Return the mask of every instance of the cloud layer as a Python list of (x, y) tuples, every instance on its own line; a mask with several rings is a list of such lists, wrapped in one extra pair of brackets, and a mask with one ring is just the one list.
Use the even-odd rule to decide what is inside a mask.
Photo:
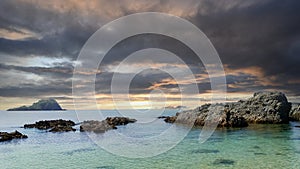
[[(300, 72), (300, 1), (255, 0), (251, 1), (237, 0), (220, 1), (216, 0), (190, 0), (186, 1), (176, 0), (140, 0), (108, 1), (104, 0), (83, 2), (74, 0), (64, 1), (37, 1), (21, 0), (17, 1), (1, 0), (0, 5), (0, 78), (6, 80), (1, 80), (0, 87), (0, 101), (3, 103), (0, 108), (5, 109), (15, 104), (28, 103), (22, 98), (35, 99), (45, 97), (56, 97), (63, 103), (66, 108), (72, 108), (72, 79), (74, 66), (77, 64), (76, 59), (83, 45), (96, 30), (108, 22), (126, 15), (139, 12), (162, 12), (172, 14), (187, 19), (201, 29), (208, 37), (217, 50), (225, 68), (229, 95), (233, 99), (240, 98), (258, 90), (280, 90), (297, 99), (300, 94), (300, 82), (298, 73)], [(191, 100), (195, 97), (200, 97), (204, 100), (210, 92), (210, 81), (203, 65), (190, 49), (180, 42), (167, 37), (156, 35), (140, 35), (123, 40), (111, 49), (97, 71), (96, 86), (96, 92), (99, 102), (106, 102), (111, 105), (109, 96), (110, 92), (111, 79), (115, 68), (124, 58), (136, 51), (147, 48), (161, 48), (172, 52), (181, 58), (189, 67), (197, 78), (197, 85), (201, 94), (190, 96)], [(130, 90), (131, 96), (140, 101), (147, 100), (147, 95), (154, 89), (160, 89), (169, 95), (169, 103), (174, 106), (180, 98), (178, 88), (179, 83), (186, 88), (193, 84), (189, 81), (181, 81), (176, 84), (170, 75), (158, 70), (162, 67), (179, 74), (186, 69), (181, 65), (160, 59), (160, 63), (153, 63), (149, 54), (150, 59), (133, 61), (121, 72), (116, 72), (125, 78), (134, 72), (140, 66), (150, 64), (155, 68), (139, 73), (132, 82)], [(10, 104), (6, 104), (8, 99), (12, 100)]]

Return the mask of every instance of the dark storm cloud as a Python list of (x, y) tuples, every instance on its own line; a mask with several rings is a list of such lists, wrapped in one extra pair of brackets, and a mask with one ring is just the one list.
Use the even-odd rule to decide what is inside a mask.
[[(154, 83), (159, 82), (167, 78), (171, 78), (171, 76), (167, 74), (160, 71), (145, 70), (140, 73), (137, 74), (133, 73), (122, 73), (104, 72), (97, 74), (96, 81), (96, 88), (95, 86), (96, 91), (100, 94), (102, 93), (109, 94), (111, 91), (112, 78), (114, 75), (120, 77), (122, 82), (122, 78), (127, 79), (130, 75), (135, 75), (131, 82), (129, 88), (130, 89), (129, 93), (134, 94), (143, 94), (148, 93), (152, 90), (150, 89), (149, 89)], [(117, 86), (115, 87), (121, 86), (119, 87), (124, 87), (124, 84), (116, 84)]]
[(31, 97), (29, 98), (47, 96), (47, 97), (51, 96), (64, 95), (69, 95), (72, 91), (72, 85), (71, 81), (60, 81), (56, 80), (55, 82), (50, 82), (52, 83), (38, 85), (34, 84), (25, 83), (21, 84), (18, 86), (10, 86), (0, 87), (0, 96), (3, 97)]
[[(227, 10), (221, 10), (207, 15), (200, 12), (202, 7), (210, 8), (214, 8), (217, 1), (204, 1), (199, 7), (199, 13), (194, 17), (187, 18), (205, 32), (215, 46), (220, 56), (223, 63), (227, 65), (229, 69), (236, 69), (248, 67), (259, 67), (264, 76), (254, 76), (245, 80), (242, 75), (235, 83), (240, 83), (241, 90), (230, 88), (231, 91), (241, 91), (247, 89), (250, 93), (256, 90), (273, 89), (277, 89), (287, 91), (291, 94), (299, 93), (300, 89), (294, 86), (299, 83), (300, 61), (300, 2), (296, 1), (267, 1), (264, 3), (258, 3), (242, 9), (237, 6)], [(134, 51), (149, 47), (159, 47), (173, 52), (179, 56), (181, 56), (186, 63), (191, 64), (200, 62), (197, 57), (180, 43), (173, 41), (169, 38), (155, 35), (150, 35), (147, 37), (133, 37), (134, 46), (130, 42), (130, 40), (126, 40), (115, 46), (113, 50), (108, 54), (104, 63), (109, 63), (110, 59), (116, 62)], [(263, 82), (264, 78), (269, 79), (272, 84), (262, 85), (257, 85), (258, 80)], [(281, 88), (278, 84), (281, 84)]]
[(224, 64), (226, 64), (232, 69), (255, 66), (262, 68), (265, 78), (273, 78), (273, 83), (281, 83), (283, 89), (289, 89), (299, 93), (300, 88), (289, 88), (288, 81), (299, 79), (300, 65), (300, 46), (299, 42), (300, 38), (300, 1), (279, 1), (273, 0), (266, 3), (255, 5), (242, 9), (234, 8), (227, 11), (217, 12), (208, 16), (204, 16), (199, 14), (194, 18), (190, 19), (202, 29), (205, 32), (215, 46)]
[[(190, 83), (183, 83), (182, 81), (178, 81), (178, 84), (174, 83), (174, 78), (167, 73), (159, 70), (147, 69), (137, 74), (133, 73), (122, 73), (104, 72), (97, 74), (96, 81), (96, 90), (98, 94), (110, 94), (111, 92), (112, 77), (117, 74), (117, 76), (122, 79), (119, 81), (125, 81), (130, 75), (135, 75), (130, 84), (129, 89), (129, 94), (148, 94), (154, 89), (161, 89), (164, 93), (173, 94), (180, 94), (180, 89), (184, 90), (185, 94), (195, 94), (195, 90), (186, 90), (188, 89), (192, 89), (193, 85), (198, 87), (199, 92), (202, 93), (209, 92), (211, 89), (211, 85), (209, 79), (205, 79), (200, 81), (196, 84)], [(124, 84), (116, 84), (115, 88), (124, 88)], [(123, 94), (123, 91), (119, 91), (119, 93)], [(180, 80), (179, 78), (175, 80)], [(115, 91), (118, 92), (118, 90)]]
[(20, 66), (8, 65), (0, 63), (0, 69), (1, 71), (5, 71), (14, 70), (29, 73), (31, 73), (42, 76), (42, 77), (61, 78), (67, 79), (73, 76), (73, 67), (70, 63), (66, 62), (67, 63), (59, 63), (62, 65), (58, 65), (53, 67), (24, 67)]
[[(150, 48), (157, 48), (166, 50), (171, 52), (182, 59), (185, 63), (189, 65), (196, 64), (201, 64), (201, 62), (197, 55), (188, 47), (183, 43), (171, 37), (166, 36), (162, 35), (152, 34), (143, 34), (141, 35), (136, 35), (129, 38), (125, 39), (118, 43), (107, 53), (102, 62), (102, 64), (106, 64), (114, 62), (119, 62), (126, 58), (130, 54), (139, 50)], [(160, 63), (170, 63), (170, 60), (163, 60), (163, 56)], [(145, 62), (145, 58), (141, 56), (142, 60), (137, 60), (137, 62)], [(149, 55), (148, 60), (151, 60), (151, 55)]]
[(69, 57), (75, 59), (77, 56), (81, 48), (87, 39), (98, 27), (98, 24), (93, 27), (89, 25), (84, 25), (79, 22), (76, 11), (71, 11), (67, 13), (58, 13), (55, 11), (48, 10), (41, 8), (37, 5), (24, 2), (10, 1), (3, 0), (0, 5), (0, 28), (15, 32), (21, 31), (23, 29), (31, 31), (40, 36), (27, 39), (13, 40), (2, 38), (0, 38), (0, 49), (1, 53), (17, 56), (26, 57), (31, 57), (35, 55), (50, 57)]
[(40, 56), (53, 57), (68, 57), (74, 59), (76, 59), (77, 56), (86, 39), (87, 36), (81, 37), (81, 33), (71, 31), (72, 32), (66, 32), (61, 34), (51, 35), (46, 35), (40, 39), (20, 40), (12, 40), (0, 38), (0, 49), (1, 53), (17, 56), (24, 57)]
[[(252, 74), (227, 75), (228, 87), (229, 92), (252, 92), (256, 90), (273, 89), (288, 91), (292, 94), (300, 94), (299, 84), (300, 60), (300, 1), (293, 0), (281, 1), (275, 0), (246, 2), (238, 0), (234, 1), (230, 0), (226, 1), (212, 0), (190, 1), (188, 3), (181, 1), (97, 1), (102, 3), (86, 14), (72, 7), (63, 12), (56, 10), (41, 7), (34, 3), (4, 0), (0, 2), (0, 28), (21, 34), (30, 31), (33, 35), (29, 38), (18, 39), (0, 38), (0, 54), (15, 56), (20, 58), (37, 56), (52, 57), (67, 57), (75, 60), (81, 48), (87, 39), (104, 23), (120, 16), (137, 12), (158, 11), (176, 14), (180, 10), (182, 16), (198, 26), (208, 37), (216, 48), (223, 62), (231, 70), (248, 67), (259, 67), (264, 76), (256, 76)], [(129, 38), (120, 42), (107, 54), (100, 67), (118, 63), (131, 53), (141, 49), (158, 47), (172, 52), (182, 58), (190, 67), (195, 74), (206, 74), (200, 61), (191, 50), (181, 43), (168, 37), (153, 35), (141, 35)], [(12, 86), (0, 88), (0, 96), (18, 96), (23, 97), (33, 95), (64, 94), (71, 94), (71, 82), (67, 82), (57, 86), (51, 82), (47, 85), (31, 85), (21, 84), (16, 87)], [(5, 64), (1, 61), (0, 70), (15, 70), (38, 75), (44, 77), (51, 77), (55, 79), (71, 77), (73, 67), (68, 64), (57, 65), (50, 67), (24, 67)], [(150, 73), (146, 75), (137, 75), (131, 86), (131, 93), (147, 93), (152, 85), (159, 82), (168, 77), (164, 74)], [(104, 72), (97, 76), (97, 91), (105, 93), (110, 91), (111, 72)], [(203, 92), (211, 90), (207, 79), (199, 82), (198, 86)], [(177, 88), (172, 84), (167, 84), (160, 86), (166, 89)], [(262, 78), (270, 79), (270, 83), (263, 85), (257, 82), (264, 80)], [(197, 11), (194, 16), (191, 7), (196, 7)], [(139, 4), (132, 7), (133, 3)], [(103, 4), (112, 4), (107, 6)], [(116, 9), (110, 8), (116, 6)], [(126, 78), (126, 72), (123, 77)]]
[(226, 76), (227, 84), (227, 92), (235, 93), (244, 92), (249, 92), (258, 91), (272, 87), (273, 86), (264, 86), (260, 84), (257, 84), (258, 80), (257, 77), (251, 75), (245, 74), (241, 74), (237, 75), (228, 75)]

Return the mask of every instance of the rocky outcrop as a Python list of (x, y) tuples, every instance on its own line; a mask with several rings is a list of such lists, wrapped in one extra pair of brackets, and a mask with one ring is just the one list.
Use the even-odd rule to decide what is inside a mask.
[(286, 97), (283, 93), (279, 92), (257, 92), (259, 93), (255, 93), (253, 97), (245, 101), (240, 101), (236, 103), (226, 105), (228, 111), (233, 114), (238, 114), (238, 115), (243, 117), (250, 123), (288, 123), (289, 121), (289, 114), (291, 107), (291, 103), (289, 103)]
[(16, 108), (9, 109), (6, 111), (35, 111), (52, 110), (64, 110), (61, 107), (57, 102), (57, 101), (51, 98), (49, 99), (44, 99), (37, 101), (39, 102), (34, 103), (30, 106), (23, 106)]
[(88, 132), (103, 133), (107, 131), (108, 130), (112, 129), (116, 129), (116, 127), (108, 124), (106, 120), (102, 121), (88, 120), (90, 121), (85, 121), (81, 124), (80, 129), (81, 132), (88, 131)]
[(64, 120), (61, 119), (57, 120), (51, 120), (39, 121), (33, 124), (26, 124), (25, 123), (24, 128), (36, 128), (42, 130), (49, 130), (49, 132), (62, 132), (75, 131), (77, 130), (71, 127), (75, 125), (75, 123), (73, 121), (69, 120)]
[(176, 114), (176, 116), (166, 118), (164, 122), (173, 123), (185, 123), (194, 122), (194, 125), (199, 126), (203, 126), (205, 123), (208, 115), (214, 114), (212, 117), (217, 117), (218, 127), (245, 127), (252, 123), (280, 124), (289, 122), (289, 112), (291, 108), (291, 103), (288, 102), (286, 97), (283, 93), (279, 92), (259, 92), (254, 94), (254, 96), (246, 100), (241, 100), (235, 103), (217, 104), (212, 105), (208, 104), (203, 105), (193, 110), (189, 110), (181, 112)]
[(135, 119), (131, 119), (127, 117), (107, 117), (105, 121), (110, 125), (114, 126), (123, 125), (127, 125), (129, 123), (133, 123), (137, 121)]
[(77, 130), (75, 129), (71, 126), (56, 126), (54, 127), (48, 131), (50, 132), (54, 132), (52, 133), (59, 132), (66, 132), (73, 131), (73, 132)]
[(300, 121), (300, 104), (297, 104), (296, 106), (295, 104), (290, 112), (290, 120), (293, 121)]
[(103, 133), (108, 130), (115, 129), (117, 129), (116, 125), (117, 126), (122, 125), (126, 125), (129, 123), (133, 123), (137, 121), (135, 119), (131, 119), (126, 117), (107, 117), (105, 120), (101, 121), (89, 120), (91, 121), (85, 121), (81, 124), (80, 129), (81, 132), (88, 131), (88, 132)]
[(160, 118), (165, 118), (164, 121), (168, 123), (174, 123), (176, 121), (177, 117), (178, 116), (172, 116), (168, 117), (162, 117)]
[(16, 131), (10, 133), (4, 132), (0, 132), (0, 142), (9, 141), (15, 139), (21, 139), (28, 138), (27, 135), (24, 135), (16, 130)]

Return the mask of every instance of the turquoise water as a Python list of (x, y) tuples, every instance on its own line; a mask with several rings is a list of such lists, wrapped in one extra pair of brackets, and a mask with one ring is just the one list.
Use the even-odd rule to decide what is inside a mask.
[[(217, 168), (247, 168), (251, 169), (260, 168), (285, 168), (300, 169), (300, 128), (293, 127), (300, 124), (300, 123), (291, 123), (288, 125), (257, 125), (242, 129), (217, 129), (209, 140), (202, 144), (197, 141), (202, 128), (192, 129), (184, 139), (172, 149), (162, 154), (153, 157), (132, 159), (112, 154), (101, 148), (96, 144), (84, 133), (77, 132), (63, 133), (50, 133), (33, 129), (24, 129), (19, 127), (26, 123), (32, 123), (39, 120), (64, 118), (79, 122), (75, 112), (71, 111), (59, 112), (12, 112), (0, 111), (0, 131), (13, 131), (17, 129), (24, 134), (28, 135), (29, 139), (19, 140), (14, 140), (10, 142), (0, 143), (0, 168), (87, 168), (120, 169), (127, 168)], [(172, 125), (166, 124), (160, 119), (149, 124), (148, 122), (155, 119), (156, 114), (154, 113), (153, 117), (149, 116), (146, 118), (137, 118), (143, 123), (136, 123), (125, 126), (120, 126), (117, 130), (125, 134), (138, 137), (150, 135), (157, 135)], [(98, 113), (94, 111), (82, 111), (79, 119), (87, 118), (85, 119), (98, 118)], [(103, 111), (104, 116), (118, 116), (117, 111)], [(170, 115), (176, 113), (176, 110), (168, 110), (164, 113)], [(109, 137), (111, 130), (102, 137)], [(165, 143), (158, 140), (157, 145)], [(119, 145), (121, 152), (123, 145)], [(182, 130), (186, 129), (182, 126)]]

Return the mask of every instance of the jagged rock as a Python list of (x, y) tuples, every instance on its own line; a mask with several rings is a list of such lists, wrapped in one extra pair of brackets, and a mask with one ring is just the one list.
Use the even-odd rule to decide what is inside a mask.
[(259, 92), (254, 94), (254, 97), (251, 98), (241, 103), (239, 102), (228, 106), (229, 111), (234, 114), (237, 114), (245, 118), (248, 123), (288, 123), (289, 121), (289, 112), (291, 108), (291, 103), (289, 103), (286, 97), (283, 93), (279, 92)]
[(160, 119), (164, 119), (170, 117), (168, 116), (159, 116), (156, 118)]
[(248, 123), (244, 117), (236, 116), (232, 117), (228, 117), (230, 118), (226, 121), (224, 121), (224, 123), (219, 124), (219, 128), (220, 126), (225, 127), (247, 127), (248, 125)]
[(174, 123), (176, 121), (177, 117), (178, 116), (173, 116), (169, 117), (165, 117), (164, 121), (168, 123)]
[(110, 125), (114, 126), (123, 125), (127, 125), (129, 123), (133, 123), (137, 121), (135, 119), (131, 119), (126, 117), (107, 117), (105, 121)]
[(53, 128), (48, 131), (50, 132), (63, 132), (76, 131), (76, 129), (75, 129), (70, 126), (57, 126), (53, 127)]
[(131, 119), (126, 117), (107, 117), (105, 120), (101, 121), (89, 120), (91, 121), (85, 121), (81, 124), (80, 129), (81, 132), (88, 131), (88, 132), (103, 133), (108, 130), (114, 129), (118, 129), (117, 128), (116, 126), (121, 125), (126, 125), (129, 123), (133, 123), (137, 121), (135, 119)]
[(51, 120), (39, 121), (33, 124), (26, 124), (25, 123), (24, 128), (36, 128), (42, 130), (46, 130), (50, 129), (49, 132), (62, 132), (75, 131), (77, 130), (71, 127), (75, 125), (75, 123), (73, 121), (69, 120), (64, 120), (61, 119), (57, 120)]
[(51, 99), (44, 99), (37, 101), (39, 102), (34, 103), (30, 106), (23, 106), (16, 108), (9, 109), (6, 111), (35, 111), (39, 110), (37, 111), (50, 110), (63, 110), (60, 105), (59, 105), (55, 99), (49, 98)]
[(218, 104), (210, 105), (212, 104), (205, 104), (193, 110), (189, 110), (176, 114), (176, 116), (166, 118), (165, 121), (171, 123), (187, 123), (194, 122), (194, 126), (203, 126), (205, 123), (208, 115), (212, 115), (212, 117), (216, 117), (218, 122), (218, 127), (246, 127), (250, 123), (269, 123), (273, 124), (288, 123), (289, 121), (289, 112), (291, 108), (291, 103), (288, 102), (286, 97), (283, 93), (279, 92), (259, 92), (254, 94), (254, 96), (244, 101), (242, 100), (234, 103)]
[(26, 135), (24, 135), (16, 130), (16, 131), (10, 133), (4, 132), (0, 132), (0, 142), (9, 141), (15, 139), (21, 139), (28, 138), (28, 136)]
[(81, 132), (88, 131), (92, 131), (96, 133), (103, 133), (108, 130), (112, 129), (116, 129), (117, 128), (113, 126), (108, 124), (107, 121), (103, 120), (105, 121), (99, 121), (91, 120), (89, 121), (85, 121), (81, 124), (80, 129)]
[(292, 109), (290, 113), (290, 120), (295, 121), (300, 121), (300, 104), (296, 105), (292, 108)]

